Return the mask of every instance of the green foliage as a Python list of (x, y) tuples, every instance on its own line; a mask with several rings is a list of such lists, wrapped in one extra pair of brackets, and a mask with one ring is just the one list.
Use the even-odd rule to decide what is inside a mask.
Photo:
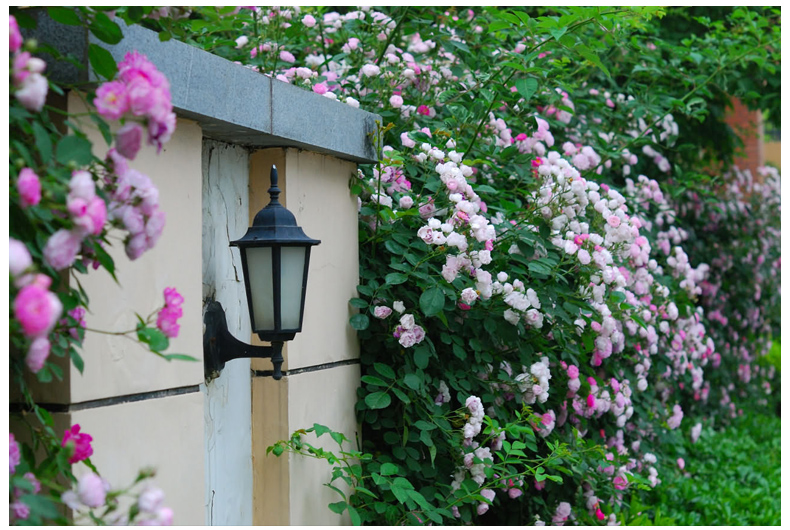
[[(716, 430), (705, 426), (697, 443), (693, 444), (687, 439), (667, 450), (659, 473), (663, 485), (639, 499), (632, 498), (627, 520), (628, 525), (663, 525), (667, 524), (688, 526), (729, 525), (779, 525), (781, 520), (781, 422), (778, 417), (747, 412), (728, 427)], [(685, 460), (685, 468), (681, 471), (675, 462), (679, 456)]]

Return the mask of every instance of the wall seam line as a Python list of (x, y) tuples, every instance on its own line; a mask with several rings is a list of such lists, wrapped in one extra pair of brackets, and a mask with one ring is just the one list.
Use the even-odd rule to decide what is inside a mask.
[[(68, 413), (123, 404), (188, 394), (193, 393), (200, 392), (200, 385), (191, 385), (182, 387), (110, 397), (69, 404), (47, 403), (39, 403), (38, 406), (50, 412), (57, 413)], [(17, 412), (28, 409), (23, 404), (13, 403), (9, 405), (10, 412)]]
[[(345, 360), (311, 366), (282, 371), (284, 377), (304, 373), (326, 370), (342, 366), (347, 366), (356, 364), (360, 364), (360, 359), (349, 359)], [(270, 377), (274, 374), (272, 370), (252, 370), (251, 372), (252, 377)]]

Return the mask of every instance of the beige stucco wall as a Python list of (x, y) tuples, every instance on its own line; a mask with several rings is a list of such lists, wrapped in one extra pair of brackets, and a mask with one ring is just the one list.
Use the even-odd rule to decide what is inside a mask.
[[(76, 411), (71, 414), (71, 422), (80, 424), (81, 430), (92, 435), (94, 450), (91, 460), (104, 477), (115, 487), (125, 487), (133, 483), (140, 469), (148, 467), (156, 469), (156, 476), (150, 481), (165, 492), (164, 505), (173, 509), (175, 525), (205, 525), (203, 502), (203, 395), (197, 392), (187, 394)], [(76, 477), (86, 470), (80, 464), (73, 469)]]
[[(253, 473), (254, 524), (349, 524), (347, 513), (342, 517), (328, 510), (327, 505), (341, 499), (324, 485), (331, 478), (331, 467), (324, 462), (296, 456), (280, 457), (265, 454), (266, 448), (278, 440), (288, 438), (293, 431), (320, 423), (343, 433), (351, 440), (356, 440), (355, 401), (360, 374), (358, 364), (341, 364), (358, 358), (359, 350), (355, 333), (347, 323), (352, 311), (347, 301), (354, 296), (358, 280), (357, 201), (349, 192), (348, 181), (356, 170), (355, 164), (324, 155), (293, 149), (276, 149), (259, 150), (250, 156), (250, 217), (268, 203), (269, 174), (272, 163), (277, 165), (282, 190), (281, 201), (295, 216), (298, 223), (309, 237), (322, 241), (311, 253), (304, 319), (302, 331), (286, 347), (284, 368), (292, 372), (277, 383), (269, 377), (254, 377), (252, 391)], [(253, 370), (271, 370), (271, 363), (267, 360), (253, 359)], [(336, 448), (330, 438), (324, 436), (321, 441), (329, 451)]]
[[(156, 467), (158, 471), (155, 481), (165, 492), (167, 505), (175, 510), (175, 524), (204, 524), (204, 458), (203, 397), (197, 387), (203, 380), (203, 362), (165, 361), (126, 337), (87, 332), (82, 351), (86, 366), (82, 375), (71, 365), (68, 385), (52, 397), (53, 402), (80, 404), (69, 416), (72, 424), (77, 423), (94, 437), (92, 462), (114, 487), (128, 486), (142, 467)], [(185, 353), (202, 361), (201, 268), (201, 160), (202, 134), (199, 124), (179, 118), (176, 132), (158, 155), (155, 148), (145, 145), (129, 166), (149, 176), (159, 191), (159, 206), (167, 215), (165, 229), (157, 245), (133, 262), (127, 258), (121, 242), (115, 241), (108, 251), (115, 261), (118, 285), (103, 268), (78, 277), (89, 297), (91, 312), (84, 317), (89, 328), (107, 331), (134, 330), (136, 323), (135, 311), (144, 317), (164, 304), (163, 289), (175, 286), (185, 299), (179, 336), (171, 341), (167, 353)], [(106, 143), (88, 121), (86, 125), (96, 156), (103, 158), (107, 149)], [(83, 104), (74, 94), (69, 94), (68, 104), (69, 112), (79, 112)], [(135, 395), (136, 402), (124, 402), (129, 395)]]

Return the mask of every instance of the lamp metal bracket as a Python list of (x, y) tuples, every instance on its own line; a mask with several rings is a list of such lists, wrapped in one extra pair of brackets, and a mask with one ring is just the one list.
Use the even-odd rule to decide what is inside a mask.
[(204, 317), (204, 333), (203, 342), (204, 364), (204, 374), (207, 382), (217, 378), (227, 362), (234, 359), (245, 358), (271, 358), (273, 365), (273, 378), (279, 381), (282, 377), (281, 367), (284, 361), (282, 354), (283, 341), (273, 341), (270, 346), (259, 346), (247, 344), (237, 339), (228, 331), (225, 311), (219, 302), (213, 300), (208, 303)]

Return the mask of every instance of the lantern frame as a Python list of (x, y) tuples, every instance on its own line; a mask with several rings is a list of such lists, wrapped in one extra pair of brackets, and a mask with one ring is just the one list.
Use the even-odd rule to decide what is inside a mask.
[[(294, 215), (279, 202), (278, 174), (276, 166), (272, 166), (270, 175), (271, 185), (268, 191), (270, 198), (269, 204), (257, 213), (252, 224), (243, 237), (228, 244), (239, 248), (250, 320), (252, 330), (261, 340), (271, 342), (272, 346), (255, 346), (244, 343), (233, 337), (227, 329), (226, 316), (220, 303), (212, 300), (207, 306), (204, 318), (204, 366), (207, 380), (217, 377), (227, 361), (238, 358), (271, 358), (274, 365), (273, 379), (281, 379), (282, 350), (283, 342), (293, 339), (302, 328), (306, 295), (310, 253), (311, 247), (320, 244), (320, 240), (309, 238), (297, 224)], [(283, 248), (303, 248), (304, 252), (298, 306), (298, 327), (283, 328), (283, 294), (295, 294), (283, 292)], [(261, 314), (261, 322), (256, 322), (255, 306), (267, 305), (266, 297), (257, 305), (254, 297), (267, 295), (265, 287), (258, 285), (254, 293), (251, 274), (260, 274), (261, 271), (250, 270), (249, 249), (270, 248), (270, 264), (267, 270), (271, 275), (271, 305), (273, 326), (263, 327)]]

